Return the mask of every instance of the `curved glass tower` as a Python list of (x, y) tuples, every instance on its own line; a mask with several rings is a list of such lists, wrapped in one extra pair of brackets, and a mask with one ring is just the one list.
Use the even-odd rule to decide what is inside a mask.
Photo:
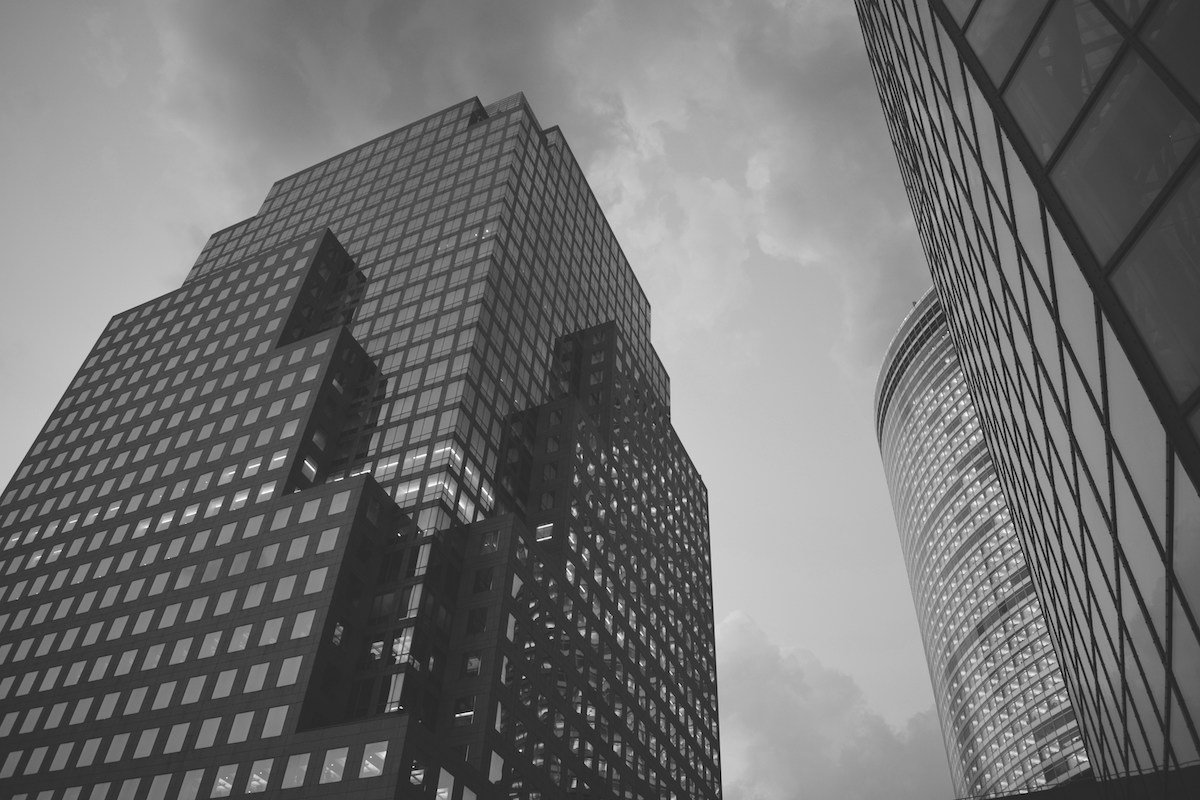
[(1200, 760), (1200, 400), (1200, 74), (1193, 44), (1200, 36), (1200, 4), (1171, 0), (856, 0), (868, 53), (900, 168), (939, 299), (1034, 581), (1096, 775), (1106, 779), (1149, 771), (1171, 772)]
[(882, 367), (876, 394), (876, 427), (957, 795), (992, 796), (1047, 786), (1086, 772), (1090, 767), (1048, 630), (942, 311), (932, 290), (913, 308), (891, 345)]

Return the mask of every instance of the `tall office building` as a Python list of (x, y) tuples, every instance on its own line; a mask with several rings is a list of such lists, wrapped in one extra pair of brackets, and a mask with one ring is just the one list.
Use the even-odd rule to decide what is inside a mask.
[(558, 129), (542, 129), (521, 95), (486, 107), (469, 100), (275, 183), (257, 215), (212, 236), (180, 289), (112, 318), (0, 500), (0, 794), (24, 800), (152, 800), (241, 796), (400, 798), (716, 798), (721, 795), (706, 489), (670, 425), (668, 379), (649, 342), (649, 305)]
[(876, 429), (925, 649), (956, 796), (990, 797), (1042, 788), (1089, 773), (1090, 766), (1036, 593), (939, 302), (931, 290), (914, 306), (888, 350), (881, 369), (875, 397)]
[(1145, 770), (1169, 771), (1200, 759), (1200, 441), (1200, 327), (1199, 170), (1200, 78), (1193, 46), (1200, 32), (1200, 6), (1170, 0), (855, 0), (871, 64), (934, 284), (1010, 508), (1095, 771), (1102, 778)]

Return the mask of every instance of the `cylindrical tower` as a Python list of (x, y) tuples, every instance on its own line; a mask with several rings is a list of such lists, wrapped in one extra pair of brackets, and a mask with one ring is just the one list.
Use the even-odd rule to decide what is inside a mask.
[(954, 783), (959, 796), (988, 796), (1047, 786), (1088, 771), (1089, 763), (1025, 559), (978, 422), (941, 306), (932, 290), (914, 306), (891, 345), (881, 369), (875, 400), (877, 434), (917, 613)]

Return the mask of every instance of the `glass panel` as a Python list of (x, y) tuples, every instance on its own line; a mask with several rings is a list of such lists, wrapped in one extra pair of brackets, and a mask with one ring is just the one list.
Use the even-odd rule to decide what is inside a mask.
[[(1058, 318), (1062, 327), (1067, 345), (1072, 350), (1089, 387), (1097, 393), (1101, 384), (1100, 378), (1095, 300), (1092, 292), (1054, 223), (1048, 220), (1055, 285), (1055, 295), (1058, 305)], [(1066, 368), (1069, 373), (1075, 371), (1070, 356), (1066, 356)]]
[(343, 747), (328, 750), (325, 755), (323, 768), (320, 779), (321, 784), (329, 783), (338, 782), (342, 780), (348, 749)]
[(1177, 402), (1186, 399), (1200, 384), (1200, 284), (1200, 167), (1193, 167), (1190, 174), (1112, 275), (1111, 283)]
[(382, 741), (365, 745), (359, 773), (360, 778), (374, 777), (383, 774), (387, 753), (388, 741)]
[(966, 34), (968, 42), (984, 66), (994, 84), (1000, 85), (1046, 4), (1046, 0), (983, 0), (972, 19)]
[(233, 785), (236, 775), (238, 764), (227, 764), (218, 768), (209, 797), (225, 797), (231, 794)]
[(1146, 0), (1105, 0), (1108, 6), (1122, 16), (1131, 26), (1146, 6)]
[(971, 11), (975, 4), (975, 0), (945, 0), (945, 5), (957, 23), (961, 26)]
[(1149, 43), (1152, 51), (1195, 98), (1200, 99), (1200, 60), (1196, 56), (1196, 43), (1200, 38), (1200, 5), (1193, 0), (1169, 0), (1162, 3), (1143, 29), (1142, 38)]
[(1088, 0), (1059, 0), (1042, 26), (1032, 46), (1005, 92), (1004, 99), (1043, 164), (1048, 159), (1113, 57), (1122, 40), (1116, 31)]
[(273, 759), (256, 760), (252, 765), (245, 789), (246, 793), (258, 793), (265, 792), (270, 779)]
[(1130, 474), (1133, 486), (1146, 508), (1156, 535), (1162, 540), (1166, 530), (1166, 478), (1167, 468), (1166, 435), (1153, 408), (1106, 320), (1103, 324), (1104, 333), (1109, 410), (1109, 424), (1117, 450)]
[(303, 785), (309, 761), (310, 754), (301, 754), (291, 756), (287, 763), (284, 776), (281, 784), (281, 788), (289, 788), (298, 787)]
[[(1174, 611), (1175, 643), (1173, 650), (1173, 667), (1183, 704), (1193, 720), (1200, 719), (1200, 682), (1194, 679), (1200, 672), (1200, 644), (1192, 632), (1179, 608)], [(1172, 711), (1170, 736), (1175, 755), (1181, 764), (1193, 763), (1200, 759), (1200, 745), (1184, 723), (1178, 703)]]
[(1052, 180), (1101, 264), (1108, 259), (1175, 170), (1182, 157), (1191, 149), (1200, 126), (1135, 52), (1128, 53), (1052, 172)]
[[(1175, 598), (1189, 608), (1193, 618), (1200, 616), (1200, 496), (1177, 458), (1175, 464), (1175, 504), (1173, 550), (1173, 561), (1174, 573), (1182, 598), (1177, 594)], [(1194, 719), (1200, 724), (1200, 703), (1192, 708)], [(1174, 646), (1179, 647), (1181, 643), (1177, 635)], [(1196, 687), (1200, 689), (1200, 682), (1191, 681)], [(1176, 620), (1182, 619), (1184, 615), (1177, 613)], [(1194, 671), (1191, 675), (1200, 674)]]

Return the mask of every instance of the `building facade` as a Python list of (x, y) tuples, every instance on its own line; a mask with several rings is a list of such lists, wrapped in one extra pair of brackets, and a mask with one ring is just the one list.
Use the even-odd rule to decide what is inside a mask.
[(668, 379), (649, 341), (649, 305), (558, 129), (542, 129), (521, 95), (490, 105), (468, 100), (277, 182), (255, 216), (212, 236), (180, 289), (112, 318), (0, 499), (0, 792), (24, 800), (151, 800), (240, 796), (403, 798), (720, 797), (717, 707), (706, 489), (670, 424)]
[(997, 796), (1047, 787), (1089, 773), (1090, 766), (1037, 595), (940, 306), (932, 290), (915, 304), (887, 351), (876, 388), (876, 429), (927, 658), (956, 796)]
[(1200, 515), (1196, 373), (1199, 215), (1196, 203), (1200, 83), (1192, 45), (1200, 28), (1196, 4), (1166, 0), (856, 0), (856, 4), (885, 115), (937, 292), (1047, 620), (1093, 768), (1100, 777), (1174, 768), (1200, 760)]

